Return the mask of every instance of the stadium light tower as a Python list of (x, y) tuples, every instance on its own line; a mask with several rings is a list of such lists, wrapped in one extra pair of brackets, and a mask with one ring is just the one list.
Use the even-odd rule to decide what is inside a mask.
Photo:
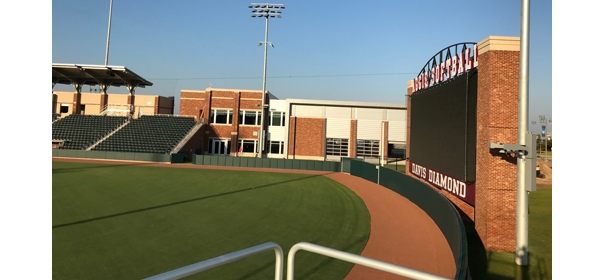
[(106, 50), (105, 57), (105, 61), (104, 65), (107, 66), (108, 64), (109, 49), (110, 37), (111, 26), (112, 16), (112, 10), (113, 0), (110, 0), (109, 13), (108, 28), (107, 35)]
[[(281, 18), (281, 9), (285, 9), (285, 5), (281, 4), (257, 3), (251, 3), (249, 7), (253, 9), (252, 17), (265, 17), (266, 21), (265, 34), (265, 38), (264, 42), (259, 42), (258, 46), (264, 45), (264, 54), (263, 77), (262, 85), (261, 118), (261, 124), (260, 126), (258, 146), (259, 152), (259, 157), (263, 157), (264, 140), (265, 136), (264, 129), (265, 119), (269, 117), (268, 114), (269, 110), (264, 110), (268, 108), (268, 105), (265, 104), (266, 86), (267, 58), (267, 45), (274, 47), (272, 43), (268, 41), (268, 28), (269, 18)], [(267, 112), (267, 116), (265, 116), (265, 111)]]

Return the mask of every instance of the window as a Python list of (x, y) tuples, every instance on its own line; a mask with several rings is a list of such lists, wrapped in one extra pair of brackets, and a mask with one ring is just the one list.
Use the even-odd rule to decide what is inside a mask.
[(357, 140), (357, 156), (374, 157), (378, 157), (379, 155), (379, 151), (380, 141), (378, 140)]
[(242, 125), (260, 125), (261, 123), (261, 112), (259, 111), (247, 111), (243, 110), (239, 112), (239, 124)]
[(232, 122), (232, 110), (228, 109), (212, 109), (211, 111), (210, 120), (212, 124), (231, 124)]
[(67, 104), (61, 104), (60, 109), (60, 113), (68, 113), (69, 109), (69, 105)]
[(242, 139), (238, 140), (238, 150), (239, 152), (241, 146), (241, 149), (242, 147), (241, 152), (248, 153), (256, 153), (257, 140), (251, 140)]
[(338, 156), (348, 156), (348, 139), (332, 138), (327, 138), (327, 142), (326, 153), (327, 155)]
[(285, 126), (285, 112), (270, 112), (269, 122), (269, 126)]
[(269, 153), (274, 154), (283, 154), (284, 145), (283, 141), (268, 141), (268, 149)]

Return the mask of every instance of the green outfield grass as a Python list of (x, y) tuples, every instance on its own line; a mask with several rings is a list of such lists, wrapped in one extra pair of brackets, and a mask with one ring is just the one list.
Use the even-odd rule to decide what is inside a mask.
[[(369, 237), (370, 216), (362, 200), (352, 191), (327, 177), (312, 175), (156, 167), (52, 162), (52, 271), (54, 279), (140, 279), (266, 242), (277, 242), (287, 254), (292, 245), (304, 241), (358, 254), (362, 251)], [(274, 279), (274, 252), (266, 252), (252, 257), (203, 272), (189, 279)], [(353, 264), (299, 251), (295, 268), (297, 279), (343, 279)]]
[(522, 267), (515, 264), (515, 257), (514, 253), (493, 252), (485, 251), (480, 239), (478, 238), (472, 223), (466, 223), (469, 246), (469, 265), (473, 279), (495, 279), (499, 280), (512, 279), (528, 279), (533, 280), (552, 279), (552, 188), (538, 188), (537, 191), (529, 193), (529, 265), (526, 267)]
[(402, 164), (397, 164), (393, 163), (391, 164), (387, 164), (383, 167), (389, 168), (395, 170), (399, 172), (406, 173), (406, 167), (404, 163)]

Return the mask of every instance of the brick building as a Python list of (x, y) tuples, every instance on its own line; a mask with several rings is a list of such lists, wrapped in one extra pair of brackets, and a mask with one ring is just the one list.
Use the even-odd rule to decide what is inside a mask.
[(390, 151), (390, 145), (406, 143), (406, 107), (401, 104), (385, 103), (315, 100), (293, 99), (280, 100), (269, 92), (265, 98), (265, 110), (260, 110), (262, 91), (252, 90), (226, 89), (209, 88), (203, 91), (189, 90), (181, 90), (180, 116), (192, 116), (205, 123), (202, 130), (188, 145), (184, 150), (203, 154), (241, 156), (258, 156), (260, 127), (262, 115), (267, 117), (264, 127), (264, 153), (267, 157), (322, 160), (338, 160), (342, 157), (360, 157), (386, 160)]

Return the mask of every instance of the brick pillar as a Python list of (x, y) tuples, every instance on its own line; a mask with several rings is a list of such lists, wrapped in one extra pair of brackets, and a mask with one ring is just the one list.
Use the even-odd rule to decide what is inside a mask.
[(475, 228), (487, 250), (509, 252), (515, 252), (516, 239), (516, 160), (503, 154), (492, 153), (488, 146), (488, 142), (517, 143), (518, 137), (518, 95), (520, 42), (518, 37), (501, 37), (491, 36), (478, 43), (479, 54), (477, 107), (476, 182)]
[(158, 96), (155, 97), (154, 106), (154, 114), (158, 114), (159, 113), (160, 101), (160, 97)]
[(327, 140), (326, 134), (327, 128), (327, 118), (324, 118), (322, 123), (321, 142), (320, 140), (321, 147), (319, 156), (323, 157), (324, 159), (326, 158)]
[(385, 121), (384, 119), (383, 124), (382, 138), (380, 142), (380, 147), (382, 147), (382, 155), (381, 155), (384, 164), (387, 164), (388, 146), (388, 137), (389, 123), (386, 119)]
[(408, 94), (407, 102), (406, 107), (407, 105), (407, 112), (406, 121), (407, 119), (406, 128), (406, 144), (405, 155), (406, 159), (405, 163), (407, 168), (407, 174), (412, 175), (409, 171), (408, 173), (408, 168), (410, 168), (410, 139), (411, 117), (411, 97), (414, 87), (414, 81), (412, 80), (407, 83), (407, 96)]
[(56, 113), (57, 105), (58, 96), (53, 91), (52, 94), (52, 112), (53, 114)]
[(239, 122), (240, 100), (241, 94), (239, 91), (233, 93), (233, 97), (234, 103), (232, 111), (232, 128), (231, 137), (230, 154), (231, 154), (235, 155), (239, 148), (237, 145), (238, 137), (239, 126)]
[(205, 91), (205, 106), (203, 110), (205, 118), (205, 122), (206, 124), (210, 124), (212, 120), (210, 118), (211, 114), (212, 100), (212, 90), (208, 91)]
[(107, 104), (108, 98), (108, 94), (104, 93), (101, 93), (100, 96), (100, 111), (104, 110), (104, 108)]
[(135, 112), (135, 95), (133, 94), (129, 94), (127, 98), (127, 104), (130, 105), (130, 114), (132, 118)]
[(80, 113), (81, 95), (81, 91), (82, 85), (80, 84), (75, 84), (74, 86), (76, 91), (75, 92), (73, 96), (73, 107), (71, 113), (74, 114), (78, 114)]
[(289, 118), (289, 122), (288, 127), (289, 127), (288, 148), (288, 156), (292, 156), (292, 159), (295, 159), (295, 153), (296, 133), (296, 117), (290, 116)]
[(352, 118), (351, 123), (350, 131), (349, 148), (349, 153), (348, 157), (352, 158), (356, 158), (357, 135), (357, 120)]

